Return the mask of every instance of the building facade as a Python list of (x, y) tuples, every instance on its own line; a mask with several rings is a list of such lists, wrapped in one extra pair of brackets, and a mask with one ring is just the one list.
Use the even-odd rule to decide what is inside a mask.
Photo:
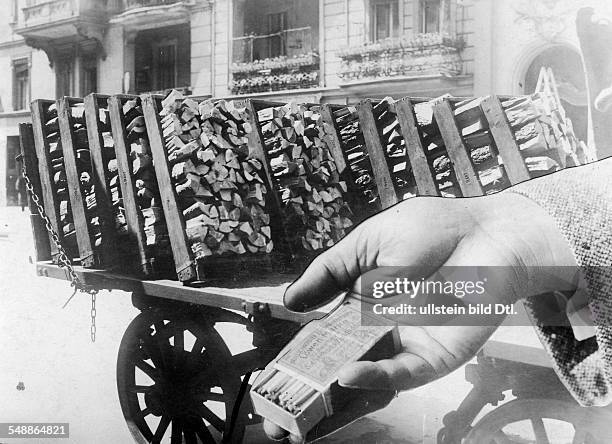
[[(19, 166), (14, 159), (19, 150), (18, 123), (29, 120), (29, 103), (32, 98), (56, 98), (64, 95), (83, 96), (93, 91), (107, 94), (164, 91), (175, 87), (197, 96), (224, 97), (253, 97), (276, 100), (298, 100), (306, 102), (353, 103), (367, 97), (402, 96), (433, 97), (448, 93), (457, 96), (495, 94), (520, 94), (533, 91), (541, 66), (552, 66), (561, 92), (579, 133), (586, 127), (586, 92), (574, 23), (575, 12), (588, 2), (573, 0), (128, 0), (9, 0), (10, 12), (0, 17), (0, 67), (3, 77), (0, 87), (0, 205), (16, 203), (15, 183)], [(606, 13), (612, 13), (612, 5), (604, 0), (593, 0), (591, 5)]]

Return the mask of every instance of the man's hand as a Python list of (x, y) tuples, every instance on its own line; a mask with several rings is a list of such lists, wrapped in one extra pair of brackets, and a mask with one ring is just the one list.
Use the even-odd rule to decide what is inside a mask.
[[(293, 311), (308, 311), (325, 304), (347, 288), (359, 293), (360, 279), (382, 267), (402, 267), (411, 276), (401, 275), (414, 280), (429, 277), (444, 266), (493, 266), (504, 275), (496, 277), (498, 291), (488, 295), (504, 303), (554, 290), (571, 291), (576, 287), (576, 277), (540, 271), (549, 266), (577, 266), (568, 244), (556, 227), (552, 218), (528, 198), (512, 193), (502, 193), (498, 195), (466, 199), (417, 198), (405, 201), (363, 222), (338, 244), (320, 255), (286, 291), (284, 304)], [(472, 358), (503, 320), (500, 316), (492, 326), (419, 326), (400, 327), (402, 351), (394, 357), (376, 362), (355, 362), (344, 367), (338, 375), (339, 385), (355, 390), (346, 408), (323, 421), (309, 433), (307, 440), (318, 439), (370, 412), (383, 408), (392, 400), (396, 392), (420, 386), (448, 374)], [(288, 434), (267, 420), (263, 427), (272, 439), (280, 439)], [(302, 437), (290, 437), (292, 441), (302, 441)]]

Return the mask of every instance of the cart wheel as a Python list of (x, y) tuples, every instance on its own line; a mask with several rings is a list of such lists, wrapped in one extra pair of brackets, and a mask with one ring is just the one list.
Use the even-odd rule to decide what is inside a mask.
[(556, 442), (570, 442), (570, 437), (573, 444), (604, 444), (612, 442), (612, 412), (598, 408), (584, 408), (572, 402), (549, 399), (517, 399), (503, 405), (484, 416), (472, 429), (465, 439), (464, 444), (523, 444), (527, 443), (544, 444), (552, 444)]
[[(242, 441), (246, 424), (259, 420), (253, 419), (251, 406), (247, 399), (239, 408), (234, 409), (235, 404), (241, 401), (246, 391), (250, 372), (234, 364), (232, 355), (214, 326), (214, 321), (199, 312), (186, 313), (152, 309), (142, 312), (131, 322), (122, 339), (118, 355), (117, 370), (118, 394), (123, 413), (131, 433), (137, 443), (160, 443), (165, 436), (172, 443), (238, 443)], [(243, 385), (241, 374), (246, 374)]]

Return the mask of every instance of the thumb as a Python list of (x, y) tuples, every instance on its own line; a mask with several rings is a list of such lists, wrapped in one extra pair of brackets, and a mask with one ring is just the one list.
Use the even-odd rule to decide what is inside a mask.
[(371, 390), (395, 391), (392, 381), (388, 374), (378, 363), (370, 361), (358, 361), (346, 365), (338, 372), (338, 384), (343, 387), (356, 389)]
[(316, 308), (330, 301), (340, 292), (349, 288), (360, 275), (363, 264), (360, 264), (360, 250), (359, 234), (361, 226), (358, 226), (347, 236), (335, 245), (315, 258), (298, 279), (287, 288), (284, 297), (284, 304), (289, 310), (302, 312)]

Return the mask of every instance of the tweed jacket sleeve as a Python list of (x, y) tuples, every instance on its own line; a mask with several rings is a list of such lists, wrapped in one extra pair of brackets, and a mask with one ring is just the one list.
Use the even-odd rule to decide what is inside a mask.
[(521, 194), (533, 200), (542, 207), (554, 218), (561, 232), (570, 244), (587, 284), (588, 305), (595, 328), (595, 336), (581, 341), (576, 339), (571, 327), (556, 327), (544, 325), (542, 314), (544, 310), (542, 297), (527, 300), (525, 304), (542, 343), (553, 359), (555, 369), (563, 382), (575, 398), (583, 405), (605, 405), (612, 402), (612, 158), (579, 167), (571, 168), (517, 185), (506, 191)]

